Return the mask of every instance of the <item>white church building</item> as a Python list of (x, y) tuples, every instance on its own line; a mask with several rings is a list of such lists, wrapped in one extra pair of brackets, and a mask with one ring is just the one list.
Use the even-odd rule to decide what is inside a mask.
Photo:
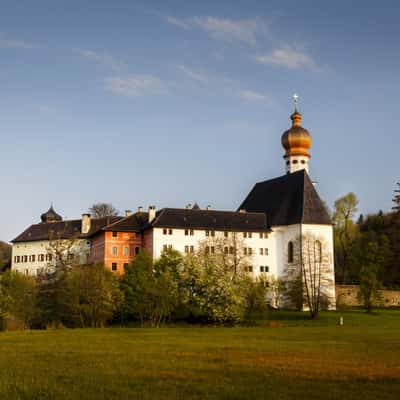
[[(289, 266), (295, 262), (293, 253), (300, 250), (300, 260), (305, 260), (304, 249), (296, 249), (297, 244), (306, 236), (315, 238), (319, 259), (324, 252), (325, 272), (328, 276), (330, 308), (334, 308), (335, 300), (333, 244), (333, 227), (330, 217), (309, 176), (310, 149), (312, 142), (310, 133), (301, 126), (302, 115), (296, 109), (291, 116), (292, 126), (284, 132), (281, 139), (284, 150), (285, 172), (282, 176), (256, 183), (247, 196), (239, 205), (237, 211), (220, 211), (195, 207), (155, 209), (152, 205), (146, 212), (140, 207), (136, 213), (128, 213), (123, 217), (114, 217), (95, 219), (86, 214), (80, 219), (65, 222), (52, 208), (42, 216), (42, 222), (30, 226), (13, 241), (12, 269), (34, 276), (43, 269), (54, 267), (54, 255), (49, 244), (54, 236), (60, 239), (74, 237), (78, 254), (74, 259), (82, 262), (102, 262), (113, 271), (121, 274), (128, 262), (132, 261), (140, 248), (145, 248), (156, 260), (167, 248), (172, 248), (184, 254), (194, 253), (203, 247), (209, 254), (216, 251), (213, 240), (227, 241), (233, 237), (240, 239), (241, 249), (249, 261), (245, 271), (255, 278), (259, 276), (281, 278), (285, 276)], [(236, 251), (227, 244), (224, 250), (227, 254)]]

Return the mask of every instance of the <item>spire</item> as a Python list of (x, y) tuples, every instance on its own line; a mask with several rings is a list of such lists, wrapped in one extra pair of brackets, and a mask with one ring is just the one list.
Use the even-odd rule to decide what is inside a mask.
[(302, 116), (298, 110), (298, 94), (293, 94), (294, 106), (294, 112), (290, 117), (292, 121), (292, 125), (291, 128), (284, 132), (281, 139), (282, 144), (285, 150), (284, 156), (286, 167), (286, 171), (289, 173), (304, 169), (308, 172), (308, 163), (310, 156), (309, 152), (312, 142), (311, 136), (309, 132), (301, 126), (302, 120)]
[(294, 127), (301, 126), (302, 116), (299, 112), (298, 109), (298, 101), (299, 97), (298, 94), (295, 93), (293, 96), (294, 104), (294, 112), (290, 117), (292, 121), (292, 127)]

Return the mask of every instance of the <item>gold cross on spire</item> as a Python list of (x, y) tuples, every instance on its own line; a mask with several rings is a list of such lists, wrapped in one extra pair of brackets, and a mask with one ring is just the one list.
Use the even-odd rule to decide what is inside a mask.
[(295, 111), (297, 111), (298, 99), (299, 97), (297, 93), (294, 93), (293, 98), (294, 99)]

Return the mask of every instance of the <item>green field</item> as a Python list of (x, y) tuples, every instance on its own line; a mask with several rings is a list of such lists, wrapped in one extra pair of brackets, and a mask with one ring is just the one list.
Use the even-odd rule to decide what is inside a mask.
[(14, 332), (0, 333), (0, 399), (194, 399), (400, 399), (400, 311), (380, 311), (374, 316), (355, 310), (340, 313), (344, 316), (344, 327), (337, 326), (338, 313), (326, 313), (317, 321), (306, 320), (301, 314), (272, 312), (268, 321), (257, 327), (224, 328), (212, 327), (171, 327), (156, 329), (124, 328)]

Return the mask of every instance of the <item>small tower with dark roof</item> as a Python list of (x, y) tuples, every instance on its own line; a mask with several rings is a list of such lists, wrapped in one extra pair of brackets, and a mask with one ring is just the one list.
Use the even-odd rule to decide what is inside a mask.
[(62, 221), (62, 217), (58, 214), (57, 214), (53, 208), (53, 205), (51, 205), (51, 206), (47, 212), (42, 214), (41, 217), (41, 222), (44, 223), (49, 223), (58, 222)]
[(312, 143), (311, 134), (301, 126), (302, 116), (298, 111), (297, 106), (298, 95), (294, 95), (295, 105), (294, 113), (290, 117), (292, 121), (292, 127), (283, 133), (281, 140), (282, 145), (285, 149), (285, 153), (283, 157), (285, 160), (287, 173), (291, 173), (305, 169), (309, 174), (309, 160), (311, 157), (309, 153)]

